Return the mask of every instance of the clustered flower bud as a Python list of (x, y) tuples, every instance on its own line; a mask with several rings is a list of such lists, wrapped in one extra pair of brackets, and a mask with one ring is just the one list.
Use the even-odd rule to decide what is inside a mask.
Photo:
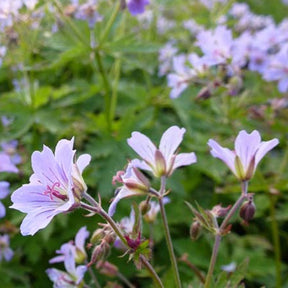
[(102, 228), (98, 228), (93, 234), (90, 240), (91, 243), (95, 244), (99, 243), (95, 246), (92, 253), (90, 263), (89, 261), (88, 266), (90, 266), (95, 263), (101, 260), (102, 261), (106, 259), (109, 254), (111, 244), (115, 241), (116, 237), (116, 236), (114, 232), (111, 227), (107, 224), (101, 224)]

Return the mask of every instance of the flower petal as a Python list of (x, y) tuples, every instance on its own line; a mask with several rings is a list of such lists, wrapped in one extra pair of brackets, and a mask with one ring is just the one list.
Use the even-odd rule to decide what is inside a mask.
[(2, 205), (4, 204), (0, 202), (0, 218), (1, 218), (5, 217), (6, 213), (6, 209), (4, 205)]
[(275, 138), (269, 141), (264, 141), (260, 144), (255, 156), (255, 168), (256, 168), (258, 164), (265, 155), (266, 154), (276, 146), (279, 144), (279, 140)]
[(9, 189), (10, 187), (10, 183), (6, 181), (0, 181), (0, 199), (3, 199), (7, 197), (10, 191)]
[(27, 214), (22, 223), (20, 227), (21, 234), (24, 236), (28, 235), (32, 235), (33, 236), (37, 231), (46, 227), (51, 221), (56, 214), (57, 214), (53, 208), (49, 210), (47, 209), (43, 211), (44, 210), (40, 208), (38, 209), (34, 209), (32, 213)]
[(185, 128), (180, 128), (177, 126), (172, 126), (164, 132), (160, 141), (159, 149), (163, 155), (166, 161), (167, 165), (169, 164), (170, 160), (170, 159), (173, 155), (175, 151), (183, 140), (183, 135), (185, 134), (186, 130)]
[(248, 134), (245, 130), (241, 130), (243, 131), (240, 131), (235, 141), (235, 149), (236, 155), (238, 155), (241, 161), (245, 173), (246, 173), (253, 158), (261, 142), (261, 137), (258, 131), (254, 130), (251, 134)]
[(83, 170), (88, 166), (91, 160), (91, 155), (87, 154), (84, 154), (79, 156), (76, 162), (76, 164), (79, 170), (80, 174), (82, 174)]
[(85, 251), (84, 244), (85, 246), (85, 241), (89, 236), (90, 233), (87, 230), (86, 226), (85, 226), (81, 228), (80, 228), (75, 237), (75, 246), (82, 251), (86, 253)]
[(154, 166), (154, 159), (156, 148), (156, 147), (147, 136), (139, 132), (133, 132), (131, 138), (127, 139), (127, 142), (130, 147), (140, 156), (147, 162), (153, 166)]
[(182, 166), (186, 166), (197, 162), (197, 158), (194, 152), (190, 152), (192, 153), (182, 153), (177, 155), (175, 159), (174, 165), (173, 166), (173, 170), (177, 168)]
[(12, 162), (9, 156), (2, 152), (1, 154), (0, 152), (0, 172), (5, 172), (18, 173), (19, 170), (18, 169)]
[(123, 186), (111, 203), (108, 210), (108, 214), (111, 216), (113, 216), (116, 210), (116, 207), (119, 201), (123, 198), (129, 197), (132, 196), (144, 194), (144, 193), (132, 191), (128, 190), (127, 188)]
[(213, 149), (210, 152), (213, 157), (218, 158), (224, 162), (231, 170), (236, 176), (237, 176), (234, 163), (235, 161), (235, 153), (227, 148), (224, 148), (221, 146), (215, 141), (211, 139), (210, 138), (207, 144)]

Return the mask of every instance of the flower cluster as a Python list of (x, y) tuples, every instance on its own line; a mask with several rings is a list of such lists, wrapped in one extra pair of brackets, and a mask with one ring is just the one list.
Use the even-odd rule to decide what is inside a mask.
[[(287, 18), (277, 25), (272, 18), (253, 14), (249, 9), (248, 5), (244, 3), (234, 3), (227, 15), (222, 19), (221, 23), (215, 29), (199, 29), (195, 21), (191, 23), (186, 20), (185, 25), (195, 39), (194, 45), (200, 48), (202, 55), (196, 57), (194, 52), (187, 55), (184, 54), (176, 55), (173, 50), (173, 64), (171, 69), (171, 59), (163, 59), (162, 50), (160, 50), (159, 61), (160, 62), (159, 71), (160, 76), (167, 74), (168, 85), (171, 89), (170, 98), (177, 98), (191, 83), (206, 83), (208, 91), (211, 87), (222, 86), (228, 89), (229, 94), (234, 95), (238, 93), (241, 86), (241, 80), (235, 81), (242, 78), (242, 72), (246, 69), (260, 73), (265, 81), (278, 81), (278, 90), (283, 93), (288, 91), (288, 76), (287, 72), (288, 46), (288, 32)], [(234, 22), (234, 28), (227, 27), (231, 18)], [(218, 79), (216, 84), (207, 82), (210, 78)], [(214, 1), (209, 2), (205, 0), (205, 6), (210, 7)], [(233, 34), (238, 35), (233, 38)], [(176, 51), (178, 47), (173, 47)]]

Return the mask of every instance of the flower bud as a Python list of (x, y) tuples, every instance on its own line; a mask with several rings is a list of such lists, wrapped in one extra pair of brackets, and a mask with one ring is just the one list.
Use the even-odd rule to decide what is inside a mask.
[(88, 266), (90, 266), (95, 263), (101, 260), (103, 261), (108, 255), (110, 251), (110, 247), (108, 243), (106, 241), (102, 241), (99, 245), (95, 246), (91, 256), (91, 259), (89, 263), (88, 262)]
[(247, 202), (246, 200), (242, 205), (240, 209), (240, 216), (244, 221), (244, 223), (248, 224), (248, 223), (253, 217), (255, 213), (256, 209), (253, 199), (252, 195)]
[(145, 200), (146, 201), (142, 201), (139, 205), (139, 209), (142, 215), (144, 215), (150, 210), (151, 206), (149, 202)]
[(197, 99), (201, 99), (205, 100), (210, 98), (211, 96), (211, 90), (207, 87), (203, 87), (199, 92), (197, 95), (196, 99), (199, 100)]
[(200, 224), (197, 220), (193, 222), (190, 227), (190, 237), (193, 241), (198, 239), (200, 235), (202, 228), (201, 224)]
[(211, 211), (210, 211), (216, 218), (221, 217), (225, 217), (231, 208), (231, 205), (227, 206), (226, 208), (221, 206), (222, 205), (216, 205), (216, 207), (215, 205)]
[(96, 244), (96, 243), (101, 241), (104, 238), (105, 234), (104, 230), (101, 228), (99, 228), (95, 230), (90, 240), (91, 243)]

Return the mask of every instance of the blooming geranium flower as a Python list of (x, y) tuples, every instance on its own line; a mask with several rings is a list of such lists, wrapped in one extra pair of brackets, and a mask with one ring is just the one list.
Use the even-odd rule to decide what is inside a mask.
[(75, 242), (69, 242), (62, 245), (60, 249), (55, 252), (60, 255), (53, 258), (49, 261), (50, 265), (52, 263), (64, 262), (65, 260), (65, 256), (67, 252), (69, 249), (73, 251), (74, 257), (76, 262), (79, 263), (83, 262), (87, 257), (87, 255), (85, 249), (85, 240), (89, 237), (89, 233), (87, 229), (85, 225), (84, 227), (80, 228), (75, 237)]
[(138, 160), (140, 159), (135, 159), (131, 161), (132, 165), (141, 169), (151, 171), (156, 177), (167, 176), (167, 177), (171, 175), (175, 169), (181, 166), (186, 166), (195, 163), (197, 160), (196, 156), (194, 152), (188, 153), (182, 153), (177, 155), (175, 152), (178, 147), (182, 141), (183, 136), (186, 131), (184, 128), (180, 128), (176, 126), (172, 126), (164, 132), (160, 141), (159, 149), (154, 145), (148, 137), (139, 132), (133, 132), (132, 137), (127, 140), (129, 145), (138, 155), (142, 157), (143, 161)]
[(108, 213), (111, 217), (115, 212), (116, 208), (118, 202), (123, 198), (130, 197), (130, 196), (147, 194), (149, 192), (150, 184), (147, 178), (136, 168), (130, 163), (129, 164), (125, 172), (123, 171), (119, 171), (116, 176), (113, 177), (113, 183), (114, 185), (116, 181), (123, 184), (123, 186), (119, 189), (117, 191), (116, 195), (111, 204), (109, 207)]
[(74, 254), (72, 249), (67, 249), (67, 250), (64, 256), (65, 256), (64, 262), (65, 268), (67, 272), (62, 271), (54, 268), (47, 269), (46, 272), (51, 280), (52, 280), (54, 284), (53, 287), (56, 288), (71, 288), (82, 287), (82, 282), (84, 275), (87, 270), (87, 269), (86, 265), (81, 265), (77, 267), (76, 266), (75, 261)]
[(133, 16), (144, 13), (146, 4), (147, 5), (151, 3), (150, 2), (149, 0), (127, 0), (127, 6), (129, 11)]
[(42, 229), (48, 225), (55, 215), (72, 210), (78, 206), (83, 193), (88, 189), (82, 177), (82, 172), (89, 163), (91, 158), (88, 154), (81, 155), (78, 159), (76, 163), (73, 162), (75, 151), (73, 147), (74, 138), (70, 140), (60, 140), (55, 148), (55, 156), (49, 147), (44, 145), (43, 152), (35, 151), (31, 157), (34, 174), (30, 178), (30, 183), (22, 186), (13, 193), (11, 199), (13, 203), (11, 207), (27, 214), (22, 223), (20, 228), (22, 235), (34, 235), (38, 230)]
[(9, 236), (7, 235), (0, 235), (0, 263), (4, 258), (6, 261), (10, 261), (12, 258), (14, 254), (13, 250), (9, 247), (10, 242), (9, 240)]
[[(10, 183), (6, 181), (0, 181), (0, 199), (3, 199), (7, 197), (9, 193), (9, 191)], [(5, 206), (0, 202), (0, 218), (3, 218), (6, 214)]]
[(257, 166), (261, 159), (272, 149), (279, 143), (279, 140), (275, 138), (269, 141), (261, 141), (261, 137), (258, 131), (254, 130), (250, 135), (246, 131), (242, 130), (239, 133), (235, 141), (235, 151), (232, 151), (227, 148), (224, 148), (215, 141), (211, 139), (208, 141), (208, 145), (212, 148), (211, 152), (212, 156), (220, 159), (228, 166), (238, 179), (244, 181), (248, 180), (253, 176)]

